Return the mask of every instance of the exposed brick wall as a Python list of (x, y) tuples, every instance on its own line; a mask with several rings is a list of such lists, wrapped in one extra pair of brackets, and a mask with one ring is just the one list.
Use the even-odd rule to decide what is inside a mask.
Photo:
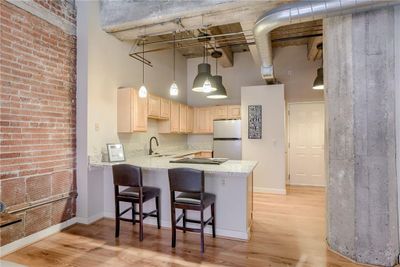
[[(0, 97), (0, 200), (6, 203), (10, 211), (25, 207), (30, 203), (38, 203), (67, 196), (76, 192), (75, 162), (76, 158), (76, 139), (75, 104), (76, 90), (75, 86), (76, 68), (76, 37), (67, 34), (55, 26), (5, 1), (0, 1), (0, 41), (0, 80), (1, 84)], [(21, 223), (2, 228), (1, 233), (0, 245), (4, 245), (75, 216), (75, 197), (54, 202), (17, 213), (22, 219)], [(34, 0), (53, 13), (75, 24), (75, 11), (74, 2), (70, 0)]]

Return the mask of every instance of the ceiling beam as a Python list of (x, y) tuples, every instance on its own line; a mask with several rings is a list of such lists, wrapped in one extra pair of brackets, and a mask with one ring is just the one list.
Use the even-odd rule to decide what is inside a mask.
[[(143, 36), (150, 36), (168, 34), (180, 28), (176, 23), (176, 18), (180, 18), (182, 24), (186, 30), (192, 30), (204, 28), (206, 26), (210, 27), (215, 26), (234, 23), (247, 20), (252, 23), (266, 11), (285, 3), (270, 0), (268, 1), (254, 1), (245, 4), (241, 1), (237, 2), (233, 1), (222, 5), (213, 6), (208, 10), (204, 9), (199, 11), (195, 9), (191, 10), (187, 10), (183, 13), (169, 14), (165, 12), (157, 16), (146, 18), (148, 19), (126, 21), (109, 25), (103, 23), (103, 30), (114, 35), (117, 38), (123, 41), (131, 41), (139, 38)], [(106, 10), (102, 10), (102, 14), (106, 14)]]
[[(233, 53), (230, 47), (223, 47), (220, 49), (218, 49), (222, 54), (218, 61), (221, 66), (225, 68), (228, 67), (232, 67), (234, 63), (234, 60)], [(221, 30), (217, 27), (214, 27), (210, 29), (210, 33), (213, 35), (217, 35), (222, 34)], [(217, 45), (218, 44), (218, 40), (217, 38), (216, 41)], [(223, 40), (223, 38), (218, 39), (220, 40)]]
[(307, 46), (308, 50), (308, 59), (309, 61), (313, 61), (321, 59), (322, 55), (322, 51), (320, 51), (317, 47), (317, 45), (323, 42), (323, 38), (322, 36), (319, 36), (315, 37), (309, 38)]

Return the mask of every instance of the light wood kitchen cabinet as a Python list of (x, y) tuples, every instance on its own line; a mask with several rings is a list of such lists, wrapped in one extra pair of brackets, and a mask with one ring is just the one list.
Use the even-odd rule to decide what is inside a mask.
[(227, 106), (227, 117), (230, 119), (240, 119), (241, 117), (241, 106), (239, 105), (231, 105)]
[(117, 92), (117, 131), (121, 133), (138, 132), (147, 131), (147, 98), (140, 98), (138, 95), (138, 90), (133, 88), (119, 88)]
[(170, 101), (169, 99), (161, 98), (160, 102), (161, 106), (160, 117), (162, 119), (169, 119), (170, 117)]
[(187, 131), (187, 106), (183, 104), (179, 104), (179, 132), (182, 133), (186, 133)]
[(228, 106), (224, 105), (225, 106), (215, 106), (214, 108), (213, 119), (227, 119), (228, 117)]
[(187, 108), (187, 115), (186, 113), (187, 119), (187, 133), (192, 133), (194, 129), (194, 108), (189, 106)]
[(213, 107), (198, 107), (200, 108), (195, 108), (194, 115), (194, 129), (193, 133), (204, 134), (208, 134), (213, 132)]
[(159, 119), (161, 114), (161, 99), (160, 97), (155, 95), (149, 94), (148, 97), (148, 117), (150, 118)]
[(176, 102), (172, 101), (170, 101), (170, 116), (169, 120), (161, 121), (160, 121), (158, 125), (159, 129), (159, 133), (179, 133), (180, 131), (180, 104)]

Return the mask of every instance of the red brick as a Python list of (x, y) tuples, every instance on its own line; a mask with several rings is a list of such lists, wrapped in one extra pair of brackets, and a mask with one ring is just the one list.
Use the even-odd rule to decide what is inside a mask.
[(51, 204), (46, 204), (48, 205), (45, 205), (30, 209), (26, 211), (25, 228), (25, 235), (27, 236), (31, 234), (35, 233), (48, 227), (51, 226)]
[(0, 180), (0, 184), (1, 192), (0, 198), (7, 206), (11, 206), (15, 205), (20, 204), (26, 201), (26, 188), (25, 179), (23, 178), (11, 178), (13, 179), (8, 179)]
[(41, 175), (43, 176), (39, 176), (31, 177), (26, 179), (27, 197), (28, 202), (29, 201), (34, 201), (50, 197), (51, 195), (51, 179), (50, 175)]
[[(25, 206), (26, 202), (44, 199), (54, 194), (66, 193), (76, 190), (75, 168), (76, 160), (76, 108), (75, 104), (76, 92), (75, 84), (76, 74), (76, 37), (68, 35), (54, 25), (21, 9), (6, 1), (0, 1), (0, 104), (0, 199), (15, 208)], [(52, 224), (58, 223), (74, 216), (76, 208), (74, 199), (72, 199), (26, 211), (25, 222), (18, 227), (2, 229), (2, 238), (4, 243), (11, 242), (22, 237), (44, 229)], [(54, 14), (75, 24), (75, 11), (73, 0), (56, 1), (52, 0), (33, 0)]]

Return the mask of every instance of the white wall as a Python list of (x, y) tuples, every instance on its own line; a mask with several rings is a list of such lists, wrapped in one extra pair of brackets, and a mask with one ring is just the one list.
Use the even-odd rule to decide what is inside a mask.
[(294, 102), (317, 101), (324, 101), (324, 94), (323, 90), (313, 90), (312, 87), (314, 80), (317, 74), (317, 70), (322, 64), (321, 60), (315, 61), (308, 61), (307, 56), (307, 48), (306, 44), (301, 46), (291, 46), (279, 48), (275, 48), (273, 52), (274, 56), (273, 62), (274, 64), (274, 71), (276, 79), (281, 83), (285, 85), (285, 100), (287, 103)]
[[(149, 129), (147, 133), (138, 133), (118, 135), (116, 120), (116, 96), (118, 87), (127, 86), (140, 87), (142, 80), (142, 63), (128, 56), (133, 44), (119, 41), (119, 40), (103, 31), (100, 26), (99, 7), (98, 1), (92, 1), (88, 3), (89, 9), (87, 16), (89, 25), (88, 30), (88, 119), (88, 154), (98, 156), (108, 142), (122, 142), (125, 146), (128, 153), (133, 150), (147, 148), (148, 141), (152, 134), (158, 136), (156, 122), (149, 122)], [(146, 86), (150, 92), (169, 98), (169, 87), (173, 79), (172, 49), (160, 52), (152, 53), (145, 55), (153, 64), (153, 68), (145, 66)], [(176, 80), (181, 90), (177, 100), (186, 103), (186, 59), (178, 53), (176, 65), (177, 69)], [(164, 135), (160, 140), (162, 144), (186, 145), (186, 135)]]
[[(285, 112), (284, 89), (284, 85), (265, 85), (263, 86), (256, 86), (242, 87), (242, 95), (241, 99), (242, 107), (242, 156), (243, 160), (257, 160), (258, 164), (254, 172), (254, 191), (286, 194), (285, 183), (286, 185), (285, 176)], [(248, 105), (262, 105), (262, 139), (248, 139)]]

